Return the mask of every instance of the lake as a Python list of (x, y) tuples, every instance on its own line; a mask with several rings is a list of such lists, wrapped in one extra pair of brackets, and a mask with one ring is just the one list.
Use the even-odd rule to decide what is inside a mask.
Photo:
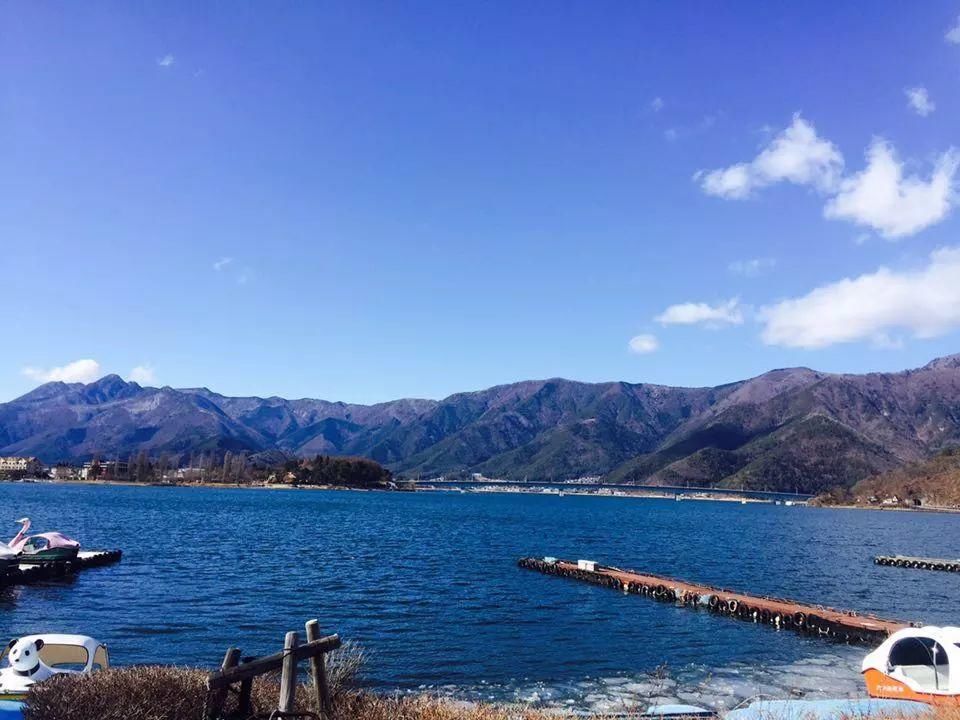
[(581, 558), (713, 584), (930, 623), (957, 623), (960, 575), (874, 566), (873, 555), (895, 553), (960, 557), (960, 516), (633, 498), (495, 494), (340, 492), (22, 484), (0, 484), (1, 523), (12, 537), (17, 517), (31, 516), (36, 531), (58, 529), (80, 540), (86, 548), (122, 548), (121, 564), (87, 571), (72, 578), (0, 590), (0, 636), (13, 637), (35, 632), (81, 632), (108, 643), (114, 664), (163, 663), (216, 666), (230, 644), (256, 655), (278, 650), (285, 632), (316, 616), (324, 629), (361, 644), (370, 656), (364, 682), (380, 689), (428, 689), (467, 698), (516, 699), (604, 710), (663, 696), (722, 706), (760, 691), (783, 695), (796, 688), (817, 695), (862, 693), (858, 671), (864, 648), (840, 645), (518, 569), (516, 559), (526, 555)]

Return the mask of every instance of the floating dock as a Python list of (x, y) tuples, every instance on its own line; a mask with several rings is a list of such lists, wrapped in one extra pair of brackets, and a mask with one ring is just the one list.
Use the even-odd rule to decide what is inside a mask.
[(17, 566), (8, 568), (5, 574), (0, 577), (0, 587), (27, 584), (38, 581), (53, 578), (69, 576), (85, 569), (112, 564), (120, 561), (122, 556), (122, 550), (80, 551), (76, 560), (68, 561), (49, 562), (38, 564), (21, 564)]
[(930, 558), (897, 555), (893, 556), (876, 556), (875, 563), (879, 565), (903, 567), (912, 568), (953, 572), (960, 572), (960, 559), (946, 559)]
[(584, 581), (686, 607), (697, 608), (751, 622), (769, 624), (778, 629), (782, 628), (838, 640), (843, 642), (878, 643), (899, 630), (919, 624), (882, 619), (875, 616), (777, 598), (753, 596), (735, 591), (698, 584), (657, 575), (639, 573), (586, 561), (573, 562), (549, 558), (524, 558), (518, 561), (519, 567), (559, 576)]

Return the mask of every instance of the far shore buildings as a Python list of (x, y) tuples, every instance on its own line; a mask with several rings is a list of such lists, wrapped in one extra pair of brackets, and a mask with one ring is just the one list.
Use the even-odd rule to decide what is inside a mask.
[(58, 464), (50, 469), (50, 477), (55, 480), (75, 480), (78, 476), (78, 471), (76, 467), (66, 464)]
[(31, 474), (41, 474), (43, 471), (43, 463), (36, 457), (5, 456), (0, 458), (0, 472), (13, 472)]
[(94, 464), (91, 462), (85, 462), (80, 472), (80, 476), (81, 480), (96, 479), (107, 481), (126, 481), (130, 479), (130, 464), (126, 461), (115, 460), (117, 461), (102, 461), (98, 463), (99, 467), (99, 475), (94, 478), (92, 470)]

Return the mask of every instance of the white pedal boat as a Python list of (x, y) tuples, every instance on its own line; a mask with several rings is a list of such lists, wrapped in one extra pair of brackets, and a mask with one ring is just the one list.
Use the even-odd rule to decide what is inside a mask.
[(928, 626), (919, 628), (907, 628), (894, 633), (875, 650), (866, 656), (861, 666), (869, 696), (876, 698), (890, 698), (918, 701), (935, 705), (960, 705), (960, 628)]
[(110, 666), (107, 646), (87, 636), (64, 634), (43, 634), (26, 636), (10, 642), (0, 655), (0, 661), (7, 660), (6, 666), (0, 669), (0, 701), (20, 701), (24, 699), (32, 686), (57, 674), (72, 673), (90, 673)]

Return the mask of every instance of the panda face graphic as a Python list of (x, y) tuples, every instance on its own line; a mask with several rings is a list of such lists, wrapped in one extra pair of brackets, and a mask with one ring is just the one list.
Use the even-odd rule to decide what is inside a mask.
[(38, 639), (34, 641), (20, 640), (11, 641), (9, 646), (10, 650), (8, 657), (11, 666), (19, 673), (23, 673), (32, 671), (39, 667), (41, 663), (39, 652), (44, 645), (43, 640)]

